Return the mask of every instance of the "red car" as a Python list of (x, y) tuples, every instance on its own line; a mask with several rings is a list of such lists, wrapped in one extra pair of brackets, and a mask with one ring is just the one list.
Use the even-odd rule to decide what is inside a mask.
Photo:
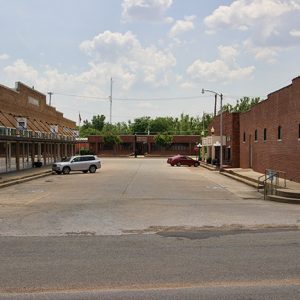
[(200, 165), (199, 161), (195, 160), (192, 158), (187, 156), (181, 155), (175, 155), (177, 156), (170, 157), (168, 158), (167, 163), (168, 163), (172, 166), (176, 165), (176, 166), (180, 167), (178, 166), (184, 165), (198, 167)]

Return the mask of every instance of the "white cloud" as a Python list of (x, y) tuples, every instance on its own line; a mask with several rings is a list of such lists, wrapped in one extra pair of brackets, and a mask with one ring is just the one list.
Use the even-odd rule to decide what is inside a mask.
[(5, 60), (9, 59), (9, 55), (8, 55), (4, 53), (5, 54), (0, 54), (0, 60)]
[(191, 79), (196, 81), (200, 80), (215, 81), (219, 81), (226, 82), (236, 80), (241, 80), (247, 78), (251, 76), (255, 68), (254, 66), (250, 66), (242, 68), (236, 62), (236, 58), (238, 55), (238, 51), (235, 47), (229, 46), (219, 46), (219, 52), (220, 58), (214, 61), (210, 62), (206, 62), (199, 59), (194, 62), (193, 64), (188, 67), (187, 72)]
[(170, 34), (171, 37), (174, 37), (186, 32), (190, 31), (194, 29), (194, 24), (195, 16), (187, 16), (183, 19), (185, 20), (177, 20), (171, 29), (169, 34)]
[(135, 35), (130, 32), (122, 33), (107, 31), (96, 36), (92, 40), (84, 41), (80, 46), (81, 50), (91, 57), (94, 71), (97, 69), (103, 69), (110, 70), (111, 74), (118, 74), (129, 87), (136, 82), (150, 83), (155, 86), (165, 85), (169, 82), (168, 75), (172, 67), (176, 65), (176, 60), (172, 53), (168, 50), (158, 50), (155, 46), (143, 47)]
[(164, 16), (168, 8), (172, 6), (173, 0), (123, 0), (122, 6), (123, 10), (122, 13), (123, 20), (128, 21), (158, 21), (171, 22), (172, 18)]
[(254, 25), (258, 21), (266, 19), (273, 19), (273, 22), (276, 23), (276, 18), (284, 14), (298, 8), (295, 5), (294, 1), (290, 0), (281, 1), (279, 0), (238, 0), (233, 2), (230, 6), (221, 6), (214, 11), (213, 14), (205, 18), (204, 22), (207, 27), (211, 29), (220, 29), (225, 27), (229, 27), (237, 29), (244, 30), (248, 29)]
[(254, 54), (256, 59), (261, 59), (266, 60), (266, 56), (268, 62), (274, 62), (280, 51), (286, 48), (292, 47), (299, 44), (298, 32), (292, 28), (300, 28), (300, 22), (299, 14), (300, 10), (300, 0), (238, 0), (227, 6), (220, 6), (210, 15), (205, 18), (204, 22), (207, 28), (207, 33), (211, 34), (221, 30), (231, 29), (243, 32), (243, 36), (248, 35), (245, 39), (244, 44), (246, 51)]
[(36, 80), (38, 77), (38, 71), (36, 70), (32, 67), (26, 64), (22, 59), (19, 59), (15, 61), (13, 65), (5, 66), (4, 71), (5, 75), (11, 78), (18, 78), (18, 81)]
[(300, 37), (300, 30), (296, 30), (294, 29), (290, 31), (289, 34), (293, 37)]

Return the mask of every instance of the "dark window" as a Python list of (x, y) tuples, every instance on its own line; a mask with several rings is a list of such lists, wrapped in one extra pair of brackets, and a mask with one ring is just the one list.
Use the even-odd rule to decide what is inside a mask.
[(282, 127), (280, 126), (278, 126), (278, 140), (282, 140)]
[(268, 129), (264, 128), (264, 141), (268, 140), (267, 139), (267, 130)]
[(255, 141), (259, 140), (258, 139), (258, 132), (256, 128), (255, 132), (255, 136), (254, 134), (255, 138)]
[(247, 141), (246, 140), (246, 135), (244, 131), (243, 136), (243, 142)]

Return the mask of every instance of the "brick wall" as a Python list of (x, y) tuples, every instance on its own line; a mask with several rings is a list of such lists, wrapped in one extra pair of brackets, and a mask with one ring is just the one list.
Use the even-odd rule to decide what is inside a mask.
[[(292, 84), (268, 95), (268, 99), (256, 105), (249, 111), (240, 115), (240, 166), (243, 168), (253, 168), (253, 170), (264, 173), (265, 169), (272, 169), (286, 172), (288, 179), (300, 182), (300, 142), (299, 135), (300, 113), (300, 76), (292, 80)], [(278, 128), (280, 125), (282, 129), (282, 137), (280, 141), (278, 138)], [(264, 141), (264, 130), (266, 130), (267, 137)], [(257, 129), (257, 140), (255, 140), (255, 132)]]
[[(234, 167), (239, 167), (240, 163), (240, 132), (239, 134), (240, 126), (240, 122), (239, 113), (231, 113), (223, 112), (223, 136), (226, 136), (226, 146), (223, 146), (223, 157), (225, 157), (226, 148), (230, 149), (231, 153), (231, 157), (230, 166), (236, 168)], [(211, 135), (211, 129), (213, 126), (215, 136), (220, 136), (220, 115), (217, 115), (213, 120), (211, 124), (209, 125), (208, 130), (209, 135)]]
[(53, 107), (46, 104), (46, 96), (38, 91), (23, 84), (17, 81), (15, 89), (11, 89), (0, 84), (0, 110), (4, 112), (11, 113), (16, 116), (34, 118), (38, 120), (41, 120), (50, 124), (57, 124), (60, 126), (75, 129), (76, 125), (74, 121), (64, 118), (62, 113), (58, 111)]

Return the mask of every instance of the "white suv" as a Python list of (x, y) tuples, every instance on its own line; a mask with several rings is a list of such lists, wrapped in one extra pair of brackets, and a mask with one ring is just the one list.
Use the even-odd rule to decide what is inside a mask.
[(72, 171), (81, 171), (86, 174), (89, 170), (90, 173), (95, 173), (97, 169), (97, 168), (101, 168), (101, 162), (97, 156), (89, 155), (85, 155), (79, 156), (81, 155), (77, 156), (74, 156), (63, 159), (61, 162), (57, 162), (52, 165), (52, 171), (56, 172), (58, 174), (69, 174), (71, 170)]

